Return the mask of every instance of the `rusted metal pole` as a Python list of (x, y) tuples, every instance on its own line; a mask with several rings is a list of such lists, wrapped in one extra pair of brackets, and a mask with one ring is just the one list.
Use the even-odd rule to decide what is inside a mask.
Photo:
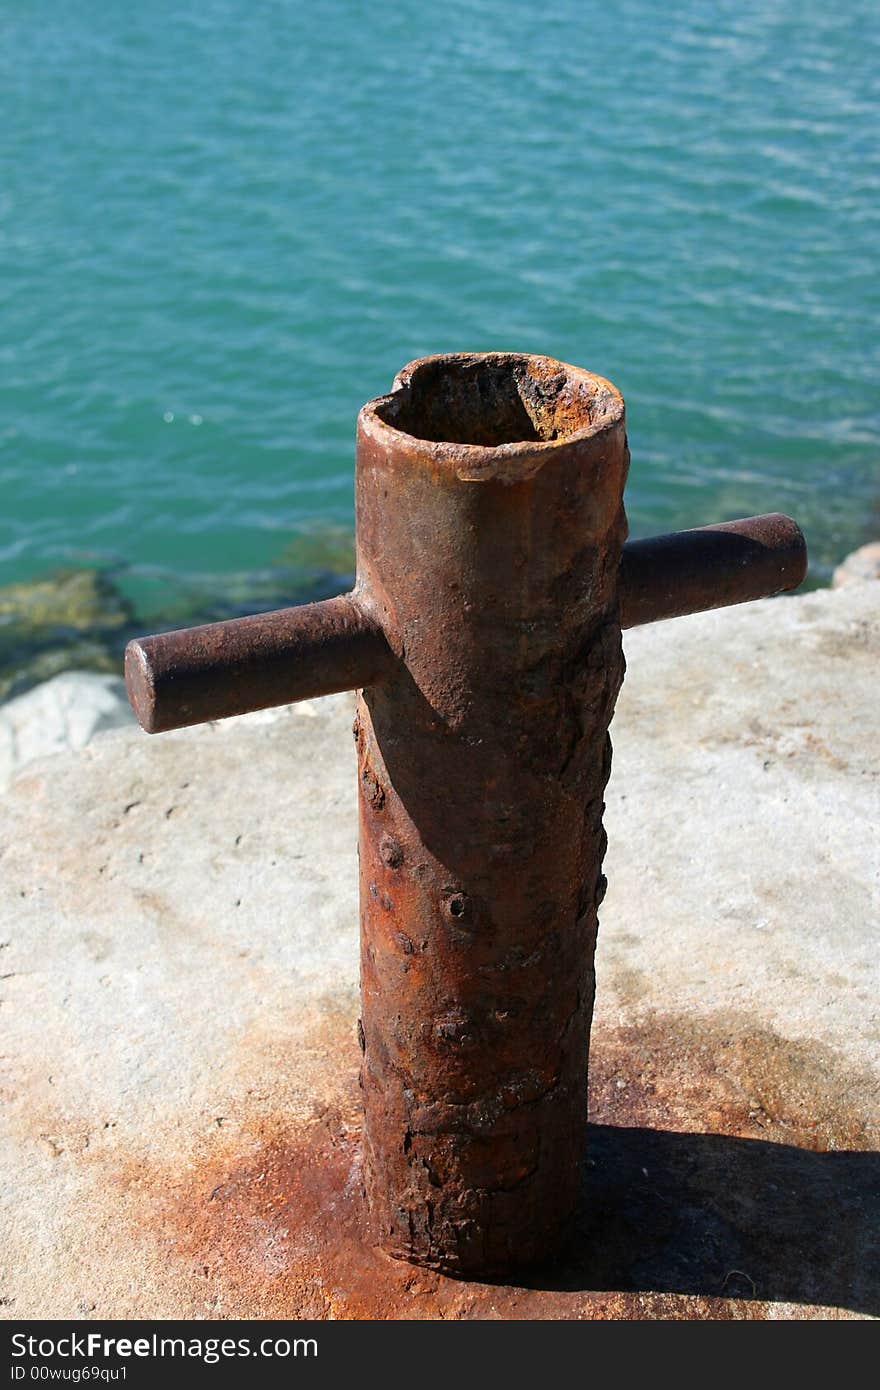
[(374, 1235), (392, 1254), (457, 1274), (498, 1275), (554, 1251), (576, 1204), (584, 1129), (598, 906), (604, 893), (603, 793), (610, 767), (609, 725), (623, 672), (620, 628), (777, 592), (800, 583), (807, 562), (802, 535), (788, 517), (759, 517), (624, 546), (626, 525), (622, 499), (628, 464), (623, 400), (610, 382), (552, 359), (494, 353), (424, 358), (403, 369), (390, 394), (368, 404), (359, 415), (356, 478), (358, 577), (353, 593), (319, 604), (140, 640), (129, 647), (126, 668), (131, 700), (145, 728), (155, 731), (357, 686), (361, 691), (355, 723), (360, 793), (361, 1020), (365, 1187)]
[(622, 498), (628, 463), (622, 397), (608, 382), (557, 362), (499, 355), (486, 359), (429, 359), (400, 374), (393, 394), (365, 407), (359, 415), (356, 490), (359, 574), (375, 595), (405, 660), (386, 683), (363, 691), (355, 724), (360, 774), (361, 985), (366, 1187), (377, 1239), (395, 1255), (457, 1273), (500, 1272), (554, 1250), (576, 1202), (586, 1114), (586, 1070), (593, 997), (597, 907), (603, 892), (603, 793), (610, 766), (609, 724), (624, 669), (615, 589), (626, 526)]
[[(325, 602), (136, 639), (126, 651), (126, 677), (132, 704), (143, 727), (152, 734), (292, 701), (375, 684), (393, 672), (393, 655), (364, 589)], [(704, 610), (741, 603), (798, 587), (806, 572), (807, 556), (804, 538), (794, 520), (776, 513), (625, 543), (617, 582), (622, 629)]]

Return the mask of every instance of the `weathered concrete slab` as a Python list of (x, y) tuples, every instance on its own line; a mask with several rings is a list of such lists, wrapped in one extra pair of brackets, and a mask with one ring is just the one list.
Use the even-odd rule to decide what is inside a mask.
[(616, 758), (607, 803), (609, 892), (601, 914), (598, 998), (591, 1067), (592, 1121), (583, 1213), (566, 1259), (513, 1287), (460, 1283), (392, 1262), (359, 1241), (354, 750), (347, 697), (151, 740), (133, 730), (103, 735), (85, 749), (31, 763), (0, 801), (0, 980), (3, 1075), (1, 1294), (10, 1317), (838, 1317), (880, 1312), (877, 963), (878, 865), (877, 663), (880, 585), (869, 584), (687, 619), (626, 635), (629, 672), (613, 728)]

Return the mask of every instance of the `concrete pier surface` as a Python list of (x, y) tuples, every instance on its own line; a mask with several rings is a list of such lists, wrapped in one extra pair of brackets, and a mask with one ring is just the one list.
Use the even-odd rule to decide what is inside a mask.
[[(1, 1311), (6, 1318), (837, 1318), (880, 1314), (880, 1021), (878, 1017), (880, 826), (880, 583), (871, 581), (674, 621), (625, 634), (628, 672), (612, 728), (614, 762), (606, 805), (608, 894), (601, 910), (582, 1211), (565, 1258), (503, 1286), (456, 1281), (393, 1261), (360, 1240), (355, 754), (347, 695), (150, 739), (132, 726), (98, 734), (87, 746), (23, 763), (0, 799)], [(25, 738), (25, 709), (18, 708), (15, 738)]]

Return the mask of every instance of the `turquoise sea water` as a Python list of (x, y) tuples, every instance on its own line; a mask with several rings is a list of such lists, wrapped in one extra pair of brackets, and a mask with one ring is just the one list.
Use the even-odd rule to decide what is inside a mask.
[(186, 592), (247, 592), (306, 551), (333, 566), (339, 535), (352, 526), (353, 425), (359, 404), (386, 389), (400, 365), (423, 352), (501, 347), (548, 353), (608, 375), (626, 396), (633, 461), (627, 503), (633, 535), (777, 508), (794, 513), (807, 531), (818, 578), (852, 547), (880, 533), (880, 453), (877, 384), (880, 9), (875, 0), (738, 0), (597, 4), (574, 0), (446, 0), (446, 4), (213, 0), (121, 6), (116, 0), (5, 0), (0, 13), (0, 290), (4, 300), (0, 380), (0, 585), (62, 566), (108, 565), (157, 614)]

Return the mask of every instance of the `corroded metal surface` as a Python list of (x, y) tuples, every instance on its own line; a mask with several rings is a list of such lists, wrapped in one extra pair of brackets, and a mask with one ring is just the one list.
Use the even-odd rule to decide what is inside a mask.
[(359, 418), (356, 495), (359, 575), (374, 595), (405, 659), (391, 679), (364, 692), (356, 722), (360, 775), (361, 973), (366, 1185), (378, 1239), (392, 1252), (441, 1269), (490, 1272), (533, 1260), (555, 1246), (575, 1204), (586, 1101), (585, 1079), (594, 987), (593, 960), (605, 838), (601, 818), (611, 753), (607, 733), (623, 671), (615, 582), (626, 529), (622, 498), (628, 463), (622, 398), (607, 382), (551, 361), (498, 356), (492, 359), (430, 360), (403, 372), (392, 395), (365, 407)]
[(357, 686), (363, 687), (355, 727), (359, 764), (360, 824), (363, 1152), (354, 1181), (363, 1185), (372, 1233), (386, 1250), (415, 1263), (460, 1275), (496, 1275), (533, 1263), (558, 1248), (579, 1197), (598, 907), (604, 893), (603, 794), (610, 767), (608, 729), (623, 674), (621, 621), (627, 626), (772, 593), (799, 583), (805, 562), (804, 538), (786, 517), (757, 518), (635, 544), (623, 555), (626, 527), (622, 498), (628, 463), (622, 398), (610, 382), (552, 359), (495, 353), (424, 358), (403, 369), (390, 394), (366, 405), (359, 416), (356, 478), (358, 577), (354, 593), (320, 604), (142, 640), (129, 646), (126, 678), (141, 723), (155, 731)]
[(385, 638), (365, 607), (348, 594), (308, 605), (155, 635), (130, 642), (125, 655), (125, 680), (134, 712), (146, 732), (155, 733), (358, 687), (381, 677), (392, 660)]
[(581, 1136), (586, 1155), (578, 1176), (581, 1201), (559, 1258), (503, 1280), (476, 1282), (391, 1260), (364, 1238), (361, 1118), (357, 1089), (347, 1083), (353, 1020), (338, 1016), (302, 1044), (322, 1058), (310, 1118), (293, 1120), (284, 1112), (245, 1113), (234, 1135), (219, 1129), (184, 1168), (118, 1156), (100, 1179), (127, 1238), (157, 1251), (166, 1276), (159, 1307), (173, 1290), (175, 1315), (360, 1319), (721, 1319), (826, 1318), (880, 1315), (880, 1269), (877, 1240), (880, 1157), (872, 1088), (829, 1050), (787, 1040), (743, 1014), (727, 1012), (694, 1016), (660, 1015), (597, 1027), (590, 1083), (591, 1124)]
[(623, 629), (692, 613), (742, 603), (798, 588), (807, 573), (806, 542), (798, 525), (784, 514), (773, 513), (631, 542), (624, 549), (620, 573), (620, 618)]
[[(126, 678), (132, 705), (143, 727), (152, 734), (284, 703), (376, 684), (395, 670), (386, 637), (362, 586), (351, 594), (323, 602), (142, 638), (130, 643), (126, 656)], [(704, 610), (746, 602), (796, 588), (806, 575), (807, 559), (805, 540), (795, 522), (782, 514), (771, 514), (625, 543), (618, 578), (620, 622), (623, 629)]]

